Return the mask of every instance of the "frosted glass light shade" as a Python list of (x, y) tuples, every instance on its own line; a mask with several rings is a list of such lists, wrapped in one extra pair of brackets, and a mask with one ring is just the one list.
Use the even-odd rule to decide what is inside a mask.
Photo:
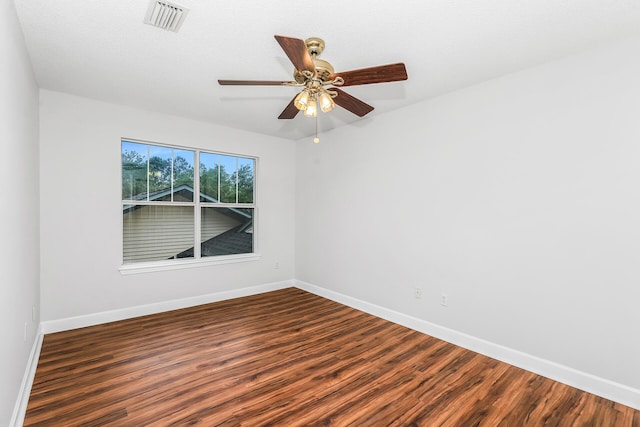
[(320, 105), (321, 110), (326, 113), (330, 111), (334, 108), (335, 104), (331, 96), (325, 91), (324, 91), (322, 92), (321, 92), (318, 98)]
[(304, 89), (300, 94), (298, 94), (294, 100), (294, 104), (299, 110), (304, 111), (305, 111), (308, 105), (310, 98), (310, 93), (308, 89)]
[(304, 115), (308, 117), (316, 117), (317, 113), (317, 105), (316, 100), (312, 98), (313, 99), (310, 99), (304, 111)]

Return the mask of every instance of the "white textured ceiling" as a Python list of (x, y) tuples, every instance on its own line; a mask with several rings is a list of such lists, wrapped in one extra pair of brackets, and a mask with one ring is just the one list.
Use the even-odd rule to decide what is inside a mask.
[(277, 120), (278, 116), (297, 91), (294, 87), (219, 87), (217, 79), (291, 80), (293, 68), (273, 36), (277, 34), (304, 39), (313, 36), (324, 38), (327, 47), (321, 57), (340, 71), (399, 62), (406, 63), (409, 81), (344, 88), (349, 93), (374, 106), (375, 110), (363, 119), (339, 108), (318, 118), (321, 131), (352, 123), (364, 127), (380, 113), (577, 52), (618, 37), (640, 34), (640, 0), (418, 0), (402, 1), (326, 0), (321, 2), (245, 0), (227, 1), (205, 0), (176, 0), (190, 11), (179, 33), (173, 33), (142, 24), (149, 0), (15, 0), (38, 83), (43, 88), (212, 122), (256, 132), (296, 140), (314, 133), (315, 121), (299, 114), (294, 120)]

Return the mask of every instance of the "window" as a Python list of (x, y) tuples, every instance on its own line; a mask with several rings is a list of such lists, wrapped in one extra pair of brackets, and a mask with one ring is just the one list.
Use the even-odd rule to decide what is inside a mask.
[(232, 257), (236, 255), (254, 253), (255, 188), (254, 183), (256, 159), (206, 151), (158, 145), (122, 139), (121, 154), (122, 182), (123, 246), (123, 264), (147, 263), (180, 259), (200, 260), (210, 257)]

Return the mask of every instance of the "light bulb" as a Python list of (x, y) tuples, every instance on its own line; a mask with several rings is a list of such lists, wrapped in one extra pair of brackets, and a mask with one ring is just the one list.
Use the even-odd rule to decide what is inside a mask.
[(309, 101), (304, 111), (304, 115), (308, 117), (316, 117), (317, 115), (317, 105), (316, 100), (312, 97)]
[(321, 110), (326, 113), (330, 111), (334, 108), (335, 104), (332, 98), (327, 92), (323, 90), (320, 94), (319, 97), (319, 101)]
[(313, 141), (315, 144), (318, 144), (320, 141), (318, 137), (315, 137)]
[(310, 94), (309, 90), (305, 88), (300, 94), (298, 94), (294, 100), (294, 105), (300, 110), (305, 111), (308, 105), (310, 98)]

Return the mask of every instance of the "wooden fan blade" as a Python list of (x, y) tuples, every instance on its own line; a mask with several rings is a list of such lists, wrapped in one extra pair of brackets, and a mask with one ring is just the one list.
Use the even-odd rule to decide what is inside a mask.
[(345, 82), (342, 86), (348, 86), (359, 85), (407, 80), (408, 77), (404, 63), (395, 63), (397, 64), (392, 64), (373, 67), (331, 74), (328, 79), (333, 79), (340, 76)]
[(279, 86), (288, 86), (292, 84), (296, 84), (295, 82), (283, 81), (275, 81), (253, 80), (218, 80), (219, 85), (256, 85)]
[(333, 99), (336, 104), (361, 117), (365, 115), (374, 110), (375, 108), (341, 90), (337, 88), (332, 88), (329, 90), (337, 92), (338, 95)]
[(299, 71), (307, 70), (314, 74), (316, 73), (315, 66), (308, 51), (305, 43), (303, 40), (289, 37), (275, 35), (274, 36), (294, 66)]
[(278, 119), (292, 119), (297, 115), (300, 110), (294, 105), (295, 95), (294, 97), (291, 101), (278, 117)]

